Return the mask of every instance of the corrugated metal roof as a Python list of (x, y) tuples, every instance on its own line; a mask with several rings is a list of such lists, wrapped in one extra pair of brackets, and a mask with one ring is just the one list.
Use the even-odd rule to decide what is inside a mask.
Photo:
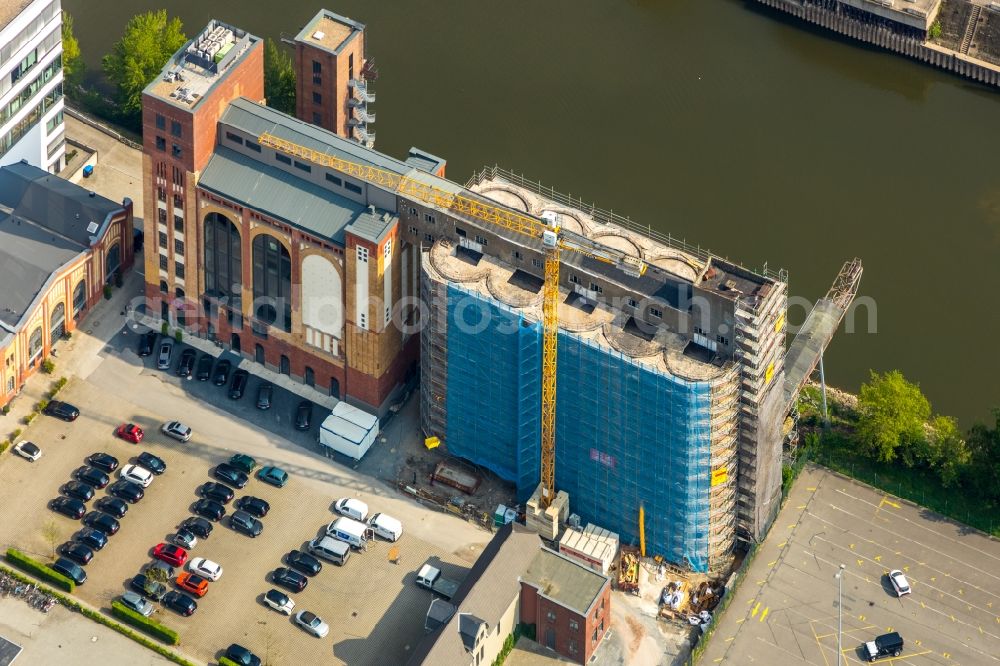
[(298, 227), (313, 234), (343, 245), (345, 228), (355, 222), (366, 211), (363, 205), (304, 180), (282, 170), (260, 162), (226, 147), (218, 146), (199, 180), (199, 186), (226, 198)]
[(374, 214), (366, 210), (347, 229), (350, 233), (375, 243), (379, 243), (385, 235), (394, 225), (398, 219), (398, 215), (381, 212)]

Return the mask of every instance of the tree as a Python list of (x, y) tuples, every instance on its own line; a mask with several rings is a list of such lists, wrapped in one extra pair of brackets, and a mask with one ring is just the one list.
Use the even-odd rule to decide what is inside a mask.
[(68, 12), (62, 11), (62, 62), (65, 81), (71, 86), (77, 86), (81, 83), (84, 67), (81, 57), (81, 53), (78, 41), (73, 34), (73, 18)]
[(54, 560), (56, 553), (56, 544), (60, 539), (60, 532), (59, 527), (52, 519), (42, 525), (42, 534), (46, 541), (50, 546), (51, 556)]
[(994, 411), (995, 423), (994, 428), (981, 424), (976, 424), (970, 429), (966, 440), (970, 458), (966, 473), (969, 483), (985, 498), (995, 506), (1000, 502), (1000, 409)]
[(104, 56), (102, 64), (108, 79), (117, 86), (122, 112), (126, 114), (138, 114), (141, 110), (141, 96), (145, 87), (154, 80), (168, 60), (187, 41), (179, 17), (169, 18), (165, 9), (137, 14), (130, 19), (120, 40), (114, 44), (111, 52)]
[(965, 441), (962, 437), (955, 418), (939, 415), (934, 417), (928, 427), (927, 435), (917, 447), (917, 459), (923, 464), (937, 473), (941, 480), (943, 487), (948, 487), (955, 483), (961, 472), (970, 460), (970, 454)]
[(931, 405), (917, 385), (907, 381), (900, 371), (894, 370), (881, 375), (872, 370), (870, 381), (862, 385), (858, 402), (859, 415), (857, 433), (862, 443), (874, 457), (883, 462), (890, 462), (903, 452), (905, 463), (912, 465), (914, 461), (913, 451), (926, 437), (924, 427), (931, 414)]
[(264, 80), (265, 94), (269, 106), (280, 111), (294, 115), (296, 103), (296, 77), (293, 63), (289, 54), (272, 39), (268, 38), (265, 48), (264, 59)]

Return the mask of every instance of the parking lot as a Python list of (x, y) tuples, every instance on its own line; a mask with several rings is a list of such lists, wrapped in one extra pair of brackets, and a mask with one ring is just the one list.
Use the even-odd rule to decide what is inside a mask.
[[(820, 468), (806, 468), (800, 476), (710, 642), (701, 663), (802, 663), (820, 665), (866, 663), (861, 653), (863, 643), (887, 632), (898, 631), (906, 643), (901, 655), (879, 661), (898, 665), (941, 664), (1000, 664), (1000, 543), (957, 523)], [(913, 593), (898, 599), (885, 574), (894, 568), (904, 571)], [(844, 563), (842, 659), (838, 660), (838, 582), (834, 575)]]
[[(152, 547), (170, 537), (198, 498), (197, 489), (210, 479), (211, 468), (238, 451), (254, 456), (259, 463), (280, 465), (292, 478), (284, 488), (274, 488), (253, 478), (236, 496), (255, 495), (271, 503), (262, 535), (254, 540), (231, 530), (225, 517), (189, 554), (214, 560), (224, 567), (224, 575), (199, 602), (196, 613), (187, 619), (161, 607), (155, 616), (180, 632), (184, 651), (206, 661), (216, 658), (232, 641), (243, 644), (274, 663), (327, 663), (380, 664), (405, 662), (407, 652), (423, 636), (423, 617), (432, 596), (414, 585), (415, 570), (427, 560), (437, 563), (450, 575), (461, 577), (490, 535), (453, 516), (427, 511), (377, 482), (318, 454), (315, 439), (324, 411), (316, 406), (310, 432), (295, 431), (290, 424), (299, 398), (276, 389), (271, 411), (255, 410), (256, 377), (240, 401), (229, 400), (227, 388), (174, 376), (178, 349), (169, 372), (155, 370), (155, 355), (142, 359), (135, 354), (136, 335), (129, 333), (114, 337), (80, 379), (72, 380), (58, 397), (79, 407), (82, 416), (71, 424), (41, 415), (22, 435), (42, 447), (43, 457), (33, 464), (10, 455), (0, 458), (0, 500), (8, 517), (0, 527), (0, 544), (19, 548), (43, 560), (51, 557), (52, 549), (80, 529), (81, 524), (46, 509), (47, 504), (91, 452), (106, 451), (125, 464), (145, 450), (164, 459), (168, 470), (154, 479), (140, 502), (131, 506), (119, 532), (86, 568), (88, 580), (76, 593), (85, 600), (105, 609), (149, 559)], [(290, 593), (298, 610), (312, 610), (331, 626), (330, 636), (315, 639), (261, 602), (261, 595), (272, 587), (267, 574), (281, 565), (284, 554), (321, 534), (333, 518), (332, 503), (343, 496), (355, 496), (402, 521), (405, 533), (398, 543), (400, 563), (389, 561), (390, 543), (378, 540), (365, 552), (356, 552), (343, 568), (327, 563), (301, 593)], [(191, 441), (183, 444), (167, 438), (158, 431), (163, 421), (180, 419), (196, 431)], [(138, 446), (113, 437), (115, 426), (130, 420), (145, 429), (146, 439)], [(54, 542), (45, 531), (50, 521), (57, 527)]]

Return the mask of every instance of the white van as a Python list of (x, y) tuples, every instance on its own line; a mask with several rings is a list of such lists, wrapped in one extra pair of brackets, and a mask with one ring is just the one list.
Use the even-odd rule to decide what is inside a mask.
[(338, 513), (354, 520), (363, 522), (367, 519), (369, 510), (367, 504), (360, 500), (353, 498), (342, 498), (335, 501), (335, 508)]
[(327, 535), (331, 537), (345, 542), (355, 548), (363, 548), (367, 542), (367, 538), (366, 534), (368, 527), (366, 524), (346, 517), (340, 517), (329, 524), (327, 528)]
[(374, 534), (389, 541), (396, 542), (401, 536), (403, 531), (402, 526), (400, 521), (383, 513), (375, 513), (368, 522), (369, 527), (373, 530)]
[(349, 558), (350, 554), (350, 547), (346, 542), (327, 536), (314, 539), (309, 542), (308, 548), (311, 554), (315, 555), (341, 566), (345, 564)]

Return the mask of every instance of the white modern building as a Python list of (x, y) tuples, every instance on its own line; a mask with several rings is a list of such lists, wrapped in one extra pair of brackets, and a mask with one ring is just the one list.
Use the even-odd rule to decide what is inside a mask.
[(61, 27), (61, 0), (0, 0), (0, 166), (25, 160), (32, 165), (57, 174), (64, 165), (65, 143)]

